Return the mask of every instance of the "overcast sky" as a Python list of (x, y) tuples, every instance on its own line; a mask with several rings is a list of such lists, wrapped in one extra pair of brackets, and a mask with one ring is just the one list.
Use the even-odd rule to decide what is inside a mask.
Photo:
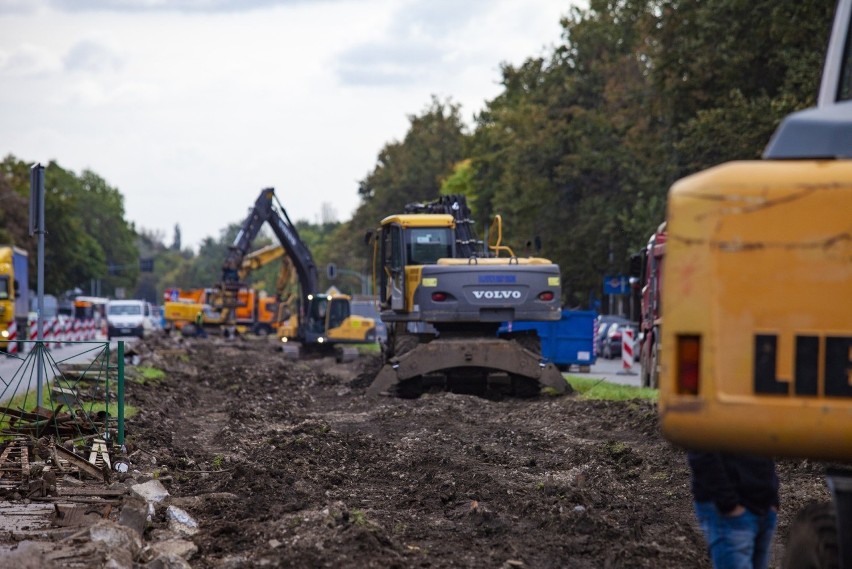
[(0, 0), (0, 156), (11, 154), (29, 162), (54, 160), (75, 172), (90, 168), (125, 196), (126, 217), (139, 228), (159, 231), (170, 244), (175, 224), (180, 224), (184, 246), (197, 246), (206, 236), (217, 238), (228, 224), (241, 222), (262, 188), (272, 186), (291, 219), (319, 220), (322, 203), (331, 203), (339, 221), (347, 220), (358, 204), (357, 185), (375, 165), (377, 154), (384, 144), (404, 137), (409, 115), (422, 113), (433, 94), (460, 104), (466, 122), (500, 91), (500, 62), (518, 64), (527, 58), (547, 53), (560, 40), (560, 20), (573, 2), (565, 0)]

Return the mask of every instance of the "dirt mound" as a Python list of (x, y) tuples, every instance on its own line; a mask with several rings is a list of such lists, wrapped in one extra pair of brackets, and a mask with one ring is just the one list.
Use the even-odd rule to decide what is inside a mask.
[[(428, 394), (417, 399), (367, 398), (362, 392), (380, 366), (376, 357), (338, 365), (331, 359), (297, 362), (285, 361), (269, 342), (189, 339), (177, 344), (160, 341), (149, 343), (146, 358), (168, 372), (165, 381), (128, 388), (128, 395), (143, 411), (127, 423), (128, 438), (135, 448), (143, 449), (158, 477), (198, 521), (201, 529), (192, 539), (199, 549), (193, 567), (340, 567), (709, 567), (702, 536), (694, 520), (685, 455), (659, 437), (655, 406), (639, 401), (620, 403), (587, 401), (572, 397), (496, 401), (448, 393)], [(783, 535), (796, 505), (827, 495), (817, 467), (804, 463), (784, 463), (781, 529)]]

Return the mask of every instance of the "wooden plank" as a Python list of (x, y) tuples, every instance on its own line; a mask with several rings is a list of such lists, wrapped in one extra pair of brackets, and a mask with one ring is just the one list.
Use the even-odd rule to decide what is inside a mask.
[(42, 497), (36, 496), (28, 498), (32, 501), (41, 502), (50, 502), (59, 503), (63, 502), (74, 503), (91, 504), (112, 505), (122, 503), (122, 499), (118, 497), (110, 498), (71, 497), (57, 496), (59, 497), (47, 496)]
[[(10, 454), (14, 444), (12, 441), (3, 451), (0, 455), (0, 465), (2, 465), (8, 461), (9, 454)], [(0, 466), (0, 478), (2, 478), (7, 470), (13, 470), (13, 467)], [(14, 470), (18, 470), (15, 467)]]
[(111, 465), (107, 448), (106, 441), (102, 439), (94, 439), (92, 445), (89, 458), (89, 462), (101, 468), (105, 465), (107, 468), (111, 468)]
[(28, 458), (28, 446), (21, 445), (19, 446), (21, 453), (20, 459), (21, 463), (21, 469), (22, 475), (25, 479), (29, 477), (30, 473), (30, 466)]
[(89, 496), (112, 497), (123, 496), (129, 492), (125, 489), (113, 489), (89, 487), (60, 487), (59, 490), (62, 496)]
[(108, 471), (99, 469), (84, 458), (61, 446), (56, 446), (57, 453), (67, 460), (68, 460), (71, 465), (99, 481), (108, 481)]
[(21, 473), (24, 477), (29, 477), (28, 447), (28, 443), (26, 439), (11, 440), (0, 456), (0, 479), (7, 473)]

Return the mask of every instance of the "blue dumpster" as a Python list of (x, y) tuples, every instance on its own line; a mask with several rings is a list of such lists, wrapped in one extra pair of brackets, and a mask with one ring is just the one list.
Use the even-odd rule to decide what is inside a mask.
[(535, 330), (540, 338), (543, 358), (547, 361), (553, 363), (562, 371), (568, 371), (571, 366), (578, 366), (581, 371), (589, 371), (589, 367), (595, 363), (594, 344), (594, 330), (597, 313), (593, 311), (586, 311), (563, 309), (561, 320), (548, 322), (516, 321), (502, 324), (498, 333), (508, 333)]

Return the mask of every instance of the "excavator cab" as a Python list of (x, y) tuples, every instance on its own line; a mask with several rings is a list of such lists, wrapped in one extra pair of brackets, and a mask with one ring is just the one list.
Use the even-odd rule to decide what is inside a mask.
[(351, 315), (351, 298), (347, 295), (339, 294), (310, 295), (305, 326), (305, 335), (307, 339), (321, 344), (330, 341), (336, 341), (363, 342), (370, 343), (375, 341), (375, 321), (370, 318)]
[[(357, 348), (343, 344), (372, 343), (376, 341), (375, 321), (371, 318), (351, 315), (350, 296), (342, 294), (307, 295), (308, 303), (305, 311), (306, 315), (300, 329), (298, 319), (294, 315), (279, 327), (279, 334), (282, 344), (282, 350), (288, 358), (296, 359), (300, 356), (302, 347), (315, 352), (325, 352), (332, 347), (338, 362), (351, 361), (358, 356)], [(299, 341), (303, 344), (300, 348)]]
[(453, 258), (455, 254), (454, 221), (452, 215), (436, 214), (410, 214), (390, 216), (384, 219), (381, 224), (380, 253), (381, 265), (379, 278), (381, 304), (383, 309), (408, 312), (413, 309), (411, 296), (407, 291), (413, 292), (413, 288), (419, 281), (419, 266), (435, 264), (442, 258)]

